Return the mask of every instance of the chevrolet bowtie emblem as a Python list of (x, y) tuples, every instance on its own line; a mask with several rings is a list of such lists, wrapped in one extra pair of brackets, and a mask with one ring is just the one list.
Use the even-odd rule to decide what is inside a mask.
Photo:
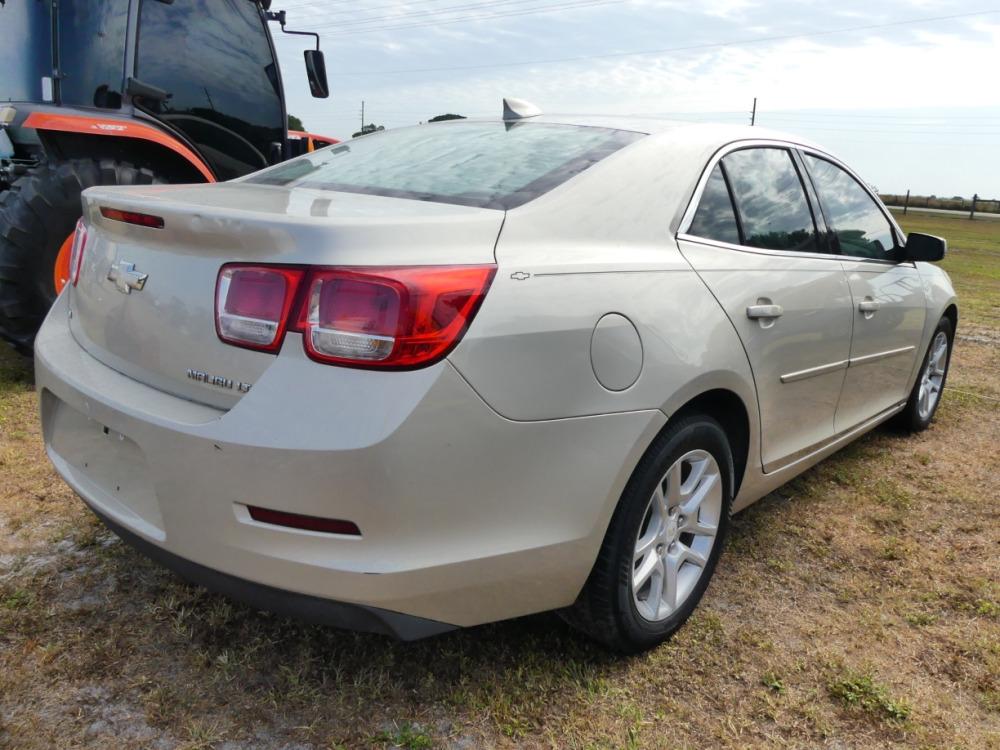
[(115, 284), (116, 288), (123, 294), (130, 294), (132, 290), (141, 291), (149, 275), (135, 271), (135, 264), (124, 260), (120, 260), (113, 264), (108, 272), (107, 279)]

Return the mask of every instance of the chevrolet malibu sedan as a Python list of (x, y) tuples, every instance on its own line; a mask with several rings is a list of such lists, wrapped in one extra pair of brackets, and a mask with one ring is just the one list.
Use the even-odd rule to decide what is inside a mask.
[(802, 139), (754, 128), (519, 114), (512, 105), (502, 120), (453, 122), (399, 129), (352, 140), (225, 184), (88, 189), (73, 249), (72, 278), (36, 339), (36, 369), (46, 450), (57, 470), (102, 520), (126, 541), (193, 581), (263, 608), (311, 620), (409, 639), (546, 610), (559, 610), (571, 624), (616, 650), (639, 651), (662, 641), (688, 618), (710, 582), (732, 515), (890, 417), (913, 431), (928, 427), (940, 400), (957, 322), (956, 297), (946, 274), (931, 264), (946, 251), (941, 238), (903, 233), (870, 188), (843, 162)]

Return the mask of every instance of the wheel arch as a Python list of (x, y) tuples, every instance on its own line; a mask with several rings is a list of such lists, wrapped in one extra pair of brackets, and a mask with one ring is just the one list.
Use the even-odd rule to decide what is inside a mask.
[(953, 335), (956, 330), (957, 332), (958, 318), (958, 309), (956, 304), (952, 301), (943, 312), (943, 317), (947, 317), (951, 323)]
[(695, 414), (711, 417), (721, 425), (729, 440), (734, 464), (733, 497), (737, 497), (746, 473), (750, 450), (751, 426), (749, 411), (743, 399), (735, 392), (726, 388), (713, 388), (692, 397), (671, 414), (658, 435), (668, 429), (680, 419)]

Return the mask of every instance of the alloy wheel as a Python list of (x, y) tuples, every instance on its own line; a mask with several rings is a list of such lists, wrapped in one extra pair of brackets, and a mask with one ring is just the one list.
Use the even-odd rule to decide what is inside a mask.
[(921, 379), (917, 402), (918, 414), (921, 420), (928, 420), (933, 413), (940, 396), (947, 366), (948, 352), (948, 337), (944, 331), (938, 331), (932, 342), (929, 355), (921, 374)]
[(631, 579), (633, 601), (640, 615), (648, 621), (662, 621), (678, 609), (692, 592), (708, 564), (718, 531), (723, 504), (723, 480), (718, 464), (712, 454), (703, 450), (692, 450), (673, 463), (657, 484), (648, 504), (635, 542)]

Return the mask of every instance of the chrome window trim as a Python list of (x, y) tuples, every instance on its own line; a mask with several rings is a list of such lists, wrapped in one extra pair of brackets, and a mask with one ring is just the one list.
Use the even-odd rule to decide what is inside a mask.
[[(712, 170), (729, 153), (748, 148), (782, 148), (822, 158), (841, 168), (860, 184), (867, 194), (874, 199), (876, 205), (888, 221), (893, 232), (897, 234), (897, 238), (905, 238), (904, 234), (877, 195), (873, 194), (866, 184), (852, 169), (835, 157), (815, 147), (786, 140), (774, 139), (745, 139), (727, 143), (715, 152), (704, 167), (679, 223), (676, 239), (744, 252), (751, 252), (782, 257), (834, 259), (842, 261), (852, 261), (894, 266), (907, 263), (884, 259), (867, 258), (842, 254), (803, 252), (787, 250), (777, 250), (738, 245), (696, 236), (688, 233)], [(813, 207), (807, 193), (806, 197), (812, 211), (818, 210), (819, 206)]]
[[(678, 233), (676, 240), (684, 241), (752, 254), (782, 257), (811, 259), (831, 261), (839, 263), (843, 256), (826, 253), (806, 252), (777, 250), (739, 245), (683, 233)], [(877, 261), (884, 264), (886, 261)]]

